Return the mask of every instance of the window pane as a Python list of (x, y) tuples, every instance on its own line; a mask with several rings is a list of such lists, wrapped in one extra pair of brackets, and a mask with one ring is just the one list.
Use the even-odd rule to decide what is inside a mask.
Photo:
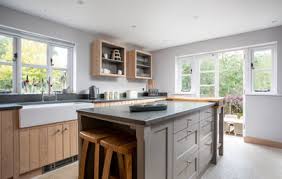
[(0, 61), (2, 61), (11, 62), (13, 59), (13, 38), (8, 37), (0, 35)]
[(211, 73), (200, 73), (200, 84), (203, 85), (210, 85), (214, 84), (214, 81), (215, 75), (212, 71)]
[(53, 70), (52, 73), (52, 86), (53, 84), (52, 89), (54, 91), (62, 91), (62, 90), (67, 88), (67, 73), (66, 71), (58, 70)]
[(254, 91), (263, 92), (269, 92), (271, 90), (272, 84), (272, 75), (271, 71), (254, 71)]
[(184, 92), (190, 92), (191, 90), (191, 76), (183, 76), (182, 79), (182, 87), (181, 91)]
[[(46, 85), (47, 73), (47, 69), (34, 68), (30, 67), (23, 67), (22, 70), (22, 91), (25, 93), (40, 93), (42, 90), (43, 87), (45, 89)], [(42, 85), (42, 78), (43, 80), (45, 85)], [(47, 90), (43, 90), (45, 91)]]
[(12, 66), (8, 65), (0, 65), (0, 92), (3, 93), (11, 93), (13, 90), (13, 70)]
[(200, 59), (201, 61), (200, 66), (200, 70), (202, 71), (206, 71), (215, 70), (215, 61), (213, 60), (213, 56), (209, 55), (207, 56), (201, 56)]
[(183, 64), (182, 67), (182, 74), (191, 74), (192, 67), (191, 64)]
[(200, 96), (203, 97), (214, 97), (215, 90), (214, 86), (201, 86), (200, 89)]
[(22, 39), (21, 42), (21, 47), (22, 63), (24, 64), (43, 65), (47, 65), (47, 44), (30, 40)]
[(254, 53), (254, 57), (253, 61), (254, 67), (255, 69), (264, 68), (272, 68), (272, 50), (270, 49), (266, 49), (268, 50), (255, 51)]
[(55, 47), (53, 49), (52, 61), (53, 59), (53, 65), (54, 67), (63, 68), (67, 68), (68, 54), (68, 50), (67, 48)]
[(243, 69), (244, 51), (235, 51), (231, 52), (227, 52), (222, 54), (219, 59), (219, 96), (223, 97), (226, 96), (230, 95), (235, 96), (239, 95), (240, 97), (243, 93)]

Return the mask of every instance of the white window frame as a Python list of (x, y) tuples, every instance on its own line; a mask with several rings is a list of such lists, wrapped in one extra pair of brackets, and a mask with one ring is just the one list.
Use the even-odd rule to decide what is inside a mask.
[[(218, 97), (219, 87), (219, 80), (218, 57), (218, 53), (207, 53), (209, 54), (199, 55), (196, 58), (199, 64), (198, 67), (198, 87), (199, 85), (197, 92), (197, 96), (201, 97), (200, 91), (201, 87), (214, 87), (214, 97)], [(215, 63), (214, 70), (211, 70), (201, 71), (201, 64), (203, 61), (203, 60), (199, 58), (202, 56), (209, 56), (207, 55), (211, 55), (214, 62)], [(200, 79), (201, 81), (201, 74), (203, 73), (214, 73), (214, 84), (206, 85), (201, 85)]]
[[(274, 45), (268, 45), (251, 48), (249, 50), (249, 64), (248, 62), (249, 70), (249, 88), (248, 93), (255, 94), (277, 94), (277, 46), (276, 44)], [(272, 75), (271, 88), (269, 92), (263, 92), (255, 91), (254, 86), (254, 72), (259, 70), (266, 71), (271, 71)], [(272, 68), (266, 69), (252, 69), (251, 67), (252, 62), (253, 64), (254, 56), (254, 52), (258, 51), (262, 51), (260, 50), (271, 50), (272, 54)]]
[[(51, 77), (51, 73), (52, 69), (55, 69), (67, 71), (67, 75), (68, 77), (67, 81), (69, 88), (70, 86), (71, 91), (74, 91), (74, 84), (73, 79), (74, 81), (73, 73), (74, 55), (74, 51), (75, 45), (72, 43), (49, 37), (45, 36), (24, 31), (13, 29), (8, 27), (0, 26), (0, 35), (6, 36), (12, 38), (13, 38), (13, 54), (17, 53), (17, 58), (13, 63), (13, 93), (17, 93), (20, 94), (22, 93), (22, 67), (43, 68), (47, 69), (47, 78)], [(21, 55), (21, 39), (25, 39), (43, 43), (47, 44), (47, 65), (22, 64)], [(67, 68), (60, 68), (52, 67), (50, 63), (50, 59), (52, 54), (51, 48), (54, 47), (59, 47), (68, 49), (68, 55)], [(6, 64), (11, 65), (11, 63), (7, 62), (0, 62), (0, 64)]]
[[(186, 59), (191, 57), (176, 57), (175, 62), (176, 77), (175, 84), (175, 90), (176, 94), (187, 94), (185, 95), (195, 94), (195, 72), (196, 68), (195, 61), (193, 57), (190, 59)], [(182, 91), (182, 85), (179, 85), (179, 83), (182, 84), (182, 79), (183, 75), (182, 70), (182, 65), (186, 63), (184, 62), (188, 62), (191, 66), (192, 72), (193, 73), (186, 75), (191, 77), (191, 87), (190, 91)]]
[[(175, 90), (176, 94), (186, 94), (184, 93), (180, 93), (178, 89), (177, 88), (178, 77), (177, 70), (177, 59), (187, 57), (192, 58), (194, 62), (193, 75), (192, 87), (194, 91), (187, 94), (194, 94), (199, 97), (200, 95), (200, 63), (199, 56), (213, 54), (216, 56), (215, 59), (215, 97), (219, 97), (219, 54), (228, 52), (241, 50), (244, 51), (244, 59), (243, 63), (244, 67), (243, 72), (243, 94), (266, 95), (277, 95), (277, 42), (270, 42), (268, 43), (260, 44), (249, 46), (242, 47), (223, 50), (216, 51), (212, 52), (200, 53), (196, 54), (186, 55), (176, 57), (176, 67)], [(252, 71), (251, 67), (252, 59), (252, 50), (257, 49), (270, 49), (274, 50), (272, 51), (273, 55), (272, 74), (272, 89), (268, 92), (255, 92), (253, 89)]]

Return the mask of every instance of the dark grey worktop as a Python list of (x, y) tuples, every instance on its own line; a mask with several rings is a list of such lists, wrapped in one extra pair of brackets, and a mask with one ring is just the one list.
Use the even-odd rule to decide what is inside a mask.
[(66, 100), (48, 101), (43, 101), (45, 102), (40, 101), (24, 102), (6, 103), (0, 104), (0, 110), (4, 110), (19, 109), (23, 106), (26, 105), (46, 104), (59, 103), (83, 102), (89, 103), (93, 103), (110, 102), (127, 101), (131, 100), (135, 100), (150, 99), (160, 98), (160, 96), (153, 97), (143, 96), (144, 97), (132, 98), (123, 98), (110, 100), (102, 99), (97, 99), (93, 100), (87, 99), (74, 99)]
[(13, 110), (22, 108), (22, 105), (12, 104), (0, 104), (0, 111), (7, 110)]
[(163, 101), (154, 103), (166, 103), (168, 106), (167, 110), (163, 111), (140, 112), (130, 113), (128, 105), (116, 106), (103, 107), (95, 108), (84, 109), (78, 110), (78, 113), (90, 117), (106, 120), (116, 120), (122, 122), (133, 124), (146, 125), (150, 125), (179, 116), (186, 114), (205, 108), (215, 105), (215, 103), (192, 102), (174, 101)]

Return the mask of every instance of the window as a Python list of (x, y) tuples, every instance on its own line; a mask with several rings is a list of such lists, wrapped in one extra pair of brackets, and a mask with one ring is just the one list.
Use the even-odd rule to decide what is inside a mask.
[(177, 61), (177, 65), (176, 69), (177, 73), (177, 91), (180, 93), (191, 93), (192, 91), (192, 84), (193, 76), (192, 78), (193, 68), (193, 62), (192, 58), (188, 57), (183, 57), (185, 58), (178, 58)]
[(64, 89), (68, 88), (72, 89), (72, 61), (73, 45), (68, 44), (60, 41), (55, 40), (53, 41), (31, 36), (29, 39), (26, 35), (22, 37), (20, 36), (8, 35), (0, 34), (0, 93), (10, 93), (14, 92), (23, 93), (36, 93), (47, 92), (47, 80), (51, 81), (53, 91), (61, 91)]
[(14, 39), (11, 37), (0, 35), (0, 93), (9, 93), (13, 92), (13, 74), (14, 68), (13, 70), (14, 62), (14, 49), (13, 51), (14, 43)]
[(255, 92), (269, 92), (273, 91), (273, 83), (274, 79), (273, 77), (273, 73), (274, 67), (273, 69), (274, 55), (274, 47), (263, 47), (261, 48), (256, 48), (251, 50), (251, 67), (252, 73), (251, 71), (252, 87), (252, 91)]
[(52, 71), (51, 73), (53, 85), (53, 90), (58, 91), (62, 91), (62, 90), (67, 88), (68, 86), (68, 49), (66, 48), (53, 46), (52, 49), (52, 56), (51, 61)]
[(216, 65), (214, 64), (216, 63), (214, 54), (208, 54), (210, 55), (206, 55), (198, 56), (197, 59), (199, 60), (200, 66), (200, 96), (203, 97), (214, 97), (215, 95), (215, 81), (216, 75), (215, 70)]
[(233, 51), (221, 53), (218, 55), (219, 65), (219, 92), (218, 96), (223, 97), (230, 95), (235, 96), (241, 96), (243, 93), (244, 71), (243, 73), (244, 52), (243, 50), (239, 50), (237, 51)]

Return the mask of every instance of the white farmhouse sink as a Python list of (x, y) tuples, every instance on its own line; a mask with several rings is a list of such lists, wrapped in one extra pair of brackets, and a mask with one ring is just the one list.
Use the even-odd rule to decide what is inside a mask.
[(93, 108), (95, 104), (91, 103), (79, 103), (73, 102), (75, 103), (66, 103), (46, 104), (26, 105), (20, 110), (20, 122), (19, 127), (22, 128), (35, 126), (49, 124), (66, 121), (73, 120), (77, 119), (77, 115), (76, 110), (86, 108)]

